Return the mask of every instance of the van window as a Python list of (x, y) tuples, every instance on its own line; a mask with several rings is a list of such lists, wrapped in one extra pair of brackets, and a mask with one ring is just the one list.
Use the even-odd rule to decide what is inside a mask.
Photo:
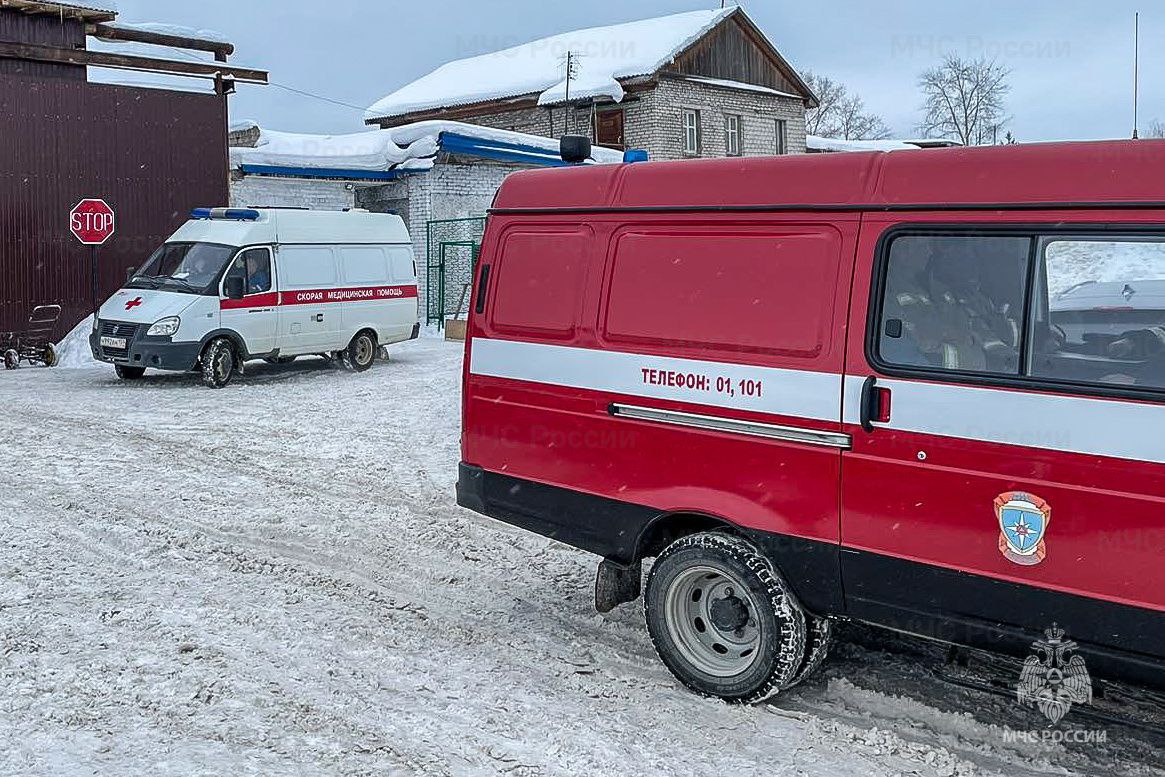
[(1033, 322), (1030, 374), (1035, 377), (1104, 384), (1165, 388), (1165, 240), (1159, 238), (1132, 240), (1053, 238), (1043, 241), (1038, 276), (1043, 287)]
[(941, 236), (920, 235), (895, 238), (890, 247), (877, 350), (882, 360), (892, 365), (956, 371), (1018, 376), (1031, 237), (994, 236)]
[(244, 287), (247, 295), (267, 292), (272, 289), (271, 256), (268, 248), (255, 248), (243, 251), (236, 257), (227, 273), (226, 278), (238, 277), (244, 279)]
[(811, 358), (826, 350), (831, 326), (839, 265), (839, 238), (833, 230), (806, 229), (787, 233), (714, 233), (679, 230), (655, 233), (633, 232), (618, 237), (609, 275), (603, 336), (611, 343), (662, 344), (694, 352), (749, 352)]
[(395, 281), (405, 283), (411, 283), (415, 281), (415, 268), (414, 257), (412, 249), (407, 247), (395, 247), (388, 249), (388, 253), (392, 276)]
[(310, 289), (334, 286), (337, 281), (336, 264), (332, 248), (320, 246), (286, 246), (280, 249), (279, 256), (280, 277), (284, 288), (295, 289)]
[(592, 239), (588, 231), (512, 232), (507, 235), (493, 270), (496, 290), (492, 304), (491, 325), (500, 332), (539, 334), (558, 339), (570, 337), (574, 332), (583, 293), (588, 247)]
[(341, 247), (339, 251), (344, 279), (349, 283), (381, 284), (386, 282), (389, 278), (385, 253), (383, 249), (378, 247)]

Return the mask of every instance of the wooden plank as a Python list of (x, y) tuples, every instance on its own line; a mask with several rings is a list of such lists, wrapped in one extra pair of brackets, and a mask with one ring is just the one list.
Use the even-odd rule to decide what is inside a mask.
[(111, 21), (116, 18), (116, 13), (104, 11), (66, 6), (44, 0), (0, 0), (0, 9), (7, 8), (29, 13), (51, 14), (59, 17), (74, 18), (97, 22)]
[(167, 60), (149, 57), (82, 50), (64, 49), (47, 46), (0, 41), (0, 58), (17, 59), (63, 64), (92, 66), (208, 78), (231, 77), (238, 81), (263, 84), (268, 84), (268, 72), (218, 63), (201, 63)]
[(88, 34), (103, 40), (133, 42), (210, 52), (219, 55), (228, 56), (233, 54), (235, 50), (233, 44), (188, 37), (110, 26), (106, 24), (94, 24), (87, 29)]

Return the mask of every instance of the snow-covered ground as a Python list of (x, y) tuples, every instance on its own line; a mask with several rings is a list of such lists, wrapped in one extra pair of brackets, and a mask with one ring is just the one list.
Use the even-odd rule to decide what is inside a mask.
[(334, 371), (315, 359), (284, 367), (249, 366), (246, 378), (222, 391), (204, 389), (193, 375), (157, 374), (135, 384), (118, 383), (111, 368), (0, 371), (0, 774), (71, 774), (776, 775), (1145, 775), (1162, 766), (1161, 753), (1145, 735), (1110, 727), (1108, 745), (1005, 744), (1002, 726), (1039, 728), (1042, 718), (998, 697), (939, 681), (941, 649), (892, 649), (851, 634), (816, 680), (766, 706), (736, 707), (696, 697), (678, 686), (653, 654), (637, 604), (598, 616), (591, 605), (595, 558), (459, 509), (452, 498), (458, 455), (460, 346), (424, 338), (392, 349), (392, 361), (359, 376)]

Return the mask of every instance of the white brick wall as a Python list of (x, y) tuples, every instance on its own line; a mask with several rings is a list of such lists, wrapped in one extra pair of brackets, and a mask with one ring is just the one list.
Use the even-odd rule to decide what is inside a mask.
[(234, 172), (230, 185), (230, 205), (234, 207), (262, 207), (267, 206), (300, 207), (323, 210), (341, 210), (355, 206), (355, 186), (342, 181), (291, 178), (248, 175), (240, 178)]

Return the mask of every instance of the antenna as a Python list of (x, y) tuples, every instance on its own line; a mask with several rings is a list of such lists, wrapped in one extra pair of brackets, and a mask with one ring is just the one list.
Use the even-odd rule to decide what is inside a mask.
[(1134, 81), (1133, 114), (1134, 124), (1132, 137), (1134, 140), (1139, 138), (1139, 11), (1135, 15), (1134, 48)]

